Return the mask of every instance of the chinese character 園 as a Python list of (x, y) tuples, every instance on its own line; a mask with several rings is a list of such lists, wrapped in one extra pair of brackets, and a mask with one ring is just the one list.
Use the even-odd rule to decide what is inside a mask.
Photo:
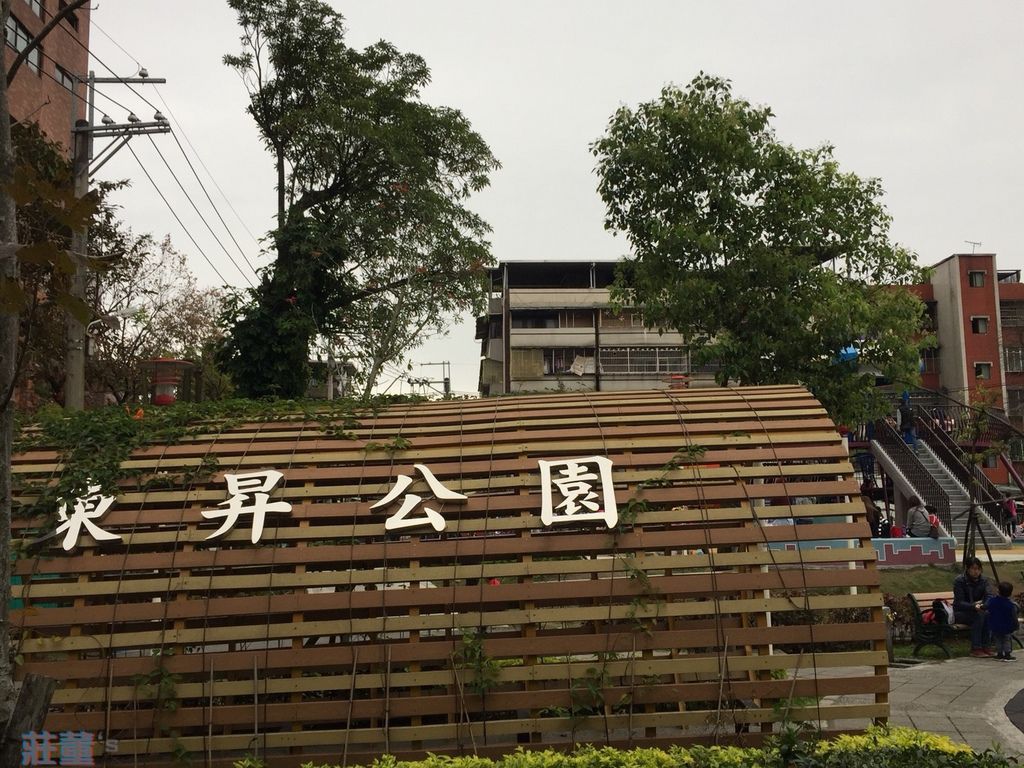
[[(546, 527), (556, 523), (575, 522), (589, 520), (603, 520), (610, 529), (617, 524), (618, 517), (611, 471), (612, 463), (609, 458), (592, 456), (590, 457), (553, 461), (537, 460), (541, 471), (542, 495), (541, 521)], [(560, 503), (554, 504), (554, 490), (561, 498)]]
[(238, 474), (225, 473), (225, 478), (231, 498), (217, 505), (228, 507), (222, 510), (202, 510), (201, 515), (208, 519), (224, 518), (220, 528), (205, 538), (209, 539), (224, 535), (234, 527), (243, 513), (252, 515), (251, 534), (251, 541), (254, 545), (260, 540), (264, 526), (266, 514), (270, 512), (288, 513), (293, 508), (291, 504), (283, 501), (269, 502), (269, 492), (283, 478), (283, 474), (275, 470)]
[[(423, 501), (423, 497), (409, 492), (405, 497), (399, 509), (385, 521), (385, 530), (393, 530), (430, 524), (437, 532), (444, 530), (446, 522), (443, 516), (433, 508), (423, 505), (421, 514), (409, 516)], [(436, 498), (444, 500), (467, 500), (466, 496), (450, 490), (440, 483), (429, 469), (425, 465), (417, 464), (413, 467), (423, 476)], [(372, 505), (371, 510), (387, 506), (405, 492), (414, 481), (408, 475), (399, 475), (394, 487), (383, 499)]]

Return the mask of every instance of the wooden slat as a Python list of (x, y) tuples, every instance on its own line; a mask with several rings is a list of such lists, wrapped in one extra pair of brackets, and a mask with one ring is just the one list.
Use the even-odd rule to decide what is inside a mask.
[[(146, 490), (127, 480), (100, 525), (124, 539), (98, 543), (86, 536), (70, 554), (50, 538), (34, 558), (16, 562), (12, 595), (24, 605), (11, 616), (23, 670), (64, 680), (47, 726), (54, 731), (110, 729), (123, 757), (146, 767), (163, 765), (163, 751), (183, 748), (223, 766), (250, 749), (255, 726), (262, 746), (291, 766), (315, 755), (367, 755), (384, 743), (401, 756), (465, 751), (565, 744), (573, 737), (609, 742), (710, 739), (720, 691), (727, 692), (729, 724), (750, 723), (755, 740), (781, 716), (777, 701), (798, 695), (821, 701), (789, 715), (870, 722), (887, 716), (887, 676), (875, 559), (849, 458), (821, 406), (797, 386), (662, 392), (593, 393), (404, 405), (360, 415), (346, 437), (304, 417), (207, 427), (178, 444), (140, 447), (123, 466), (171, 479), (170, 486)], [(590, 523), (542, 527), (538, 460), (592, 456), (611, 458), (621, 524), (614, 530)], [(227, 499), (223, 473), (269, 468), (286, 475), (272, 497), (293, 504), (291, 514), (269, 516), (260, 545), (249, 542), (248, 518), (227, 536), (207, 542), (216, 525), (199, 514)], [(425, 463), (445, 486), (469, 496), (465, 503), (437, 502), (448, 526), (386, 533), (382, 525), (393, 510), (370, 510), (403, 472), (422, 484), (412, 465)], [(479, 632), (485, 657), (497, 661), (495, 686), (483, 699), (467, 686), (475, 672), (458, 661), (464, 642)], [(64, 467), (59, 455), (38, 445), (15, 460), (15, 482), (45, 482)], [(606, 717), (566, 717), (592, 676), (600, 675)], [(214, 474), (184, 485), (182, 479), (208, 455), (219, 462)], [(15, 528), (29, 541), (47, 533), (46, 521), (19, 519)], [(805, 624), (836, 610), (849, 613), (849, 624)], [(839, 706), (830, 697), (869, 694), (873, 703)], [(399, 435), (410, 444), (392, 455), (380, 448)], [(162, 680), (174, 706), (161, 705), (154, 681)]]

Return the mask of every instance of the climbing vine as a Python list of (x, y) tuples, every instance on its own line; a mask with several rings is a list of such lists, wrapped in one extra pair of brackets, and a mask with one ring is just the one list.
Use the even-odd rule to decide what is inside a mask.
[(475, 693), (482, 695), (497, 686), (499, 682), (501, 666), (498, 661), (488, 656), (483, 646), (483, 633), (475, 629), (466, 629), (462, 635), (461, 644), (454, 657), (459, 669), (464, 670), (469, 674), (463, 685)]
[[(71, 413), (57, 408), (45, 409), (22, 419), (14, 447), (15, 454), (35, 450), (56, 450), (61, 474), (42, 480), (21, 480), (15, 494), (32, 500), (16, 506), (15, 515), (28, 518), (54, 514), (61, 501), (82, 496), (89, 486), (99, 486), (102, 492), (114, 495), (124, 483), (134, 483), (138, 491), (193, 484), (209, 477), (219, 466), (213, 455), (202, 456), (196, 464), (173, 473), (161, 473), (125, 467), (125, 463), (135, 451), (147, 445), (173, 445), (216, 431), (228, 430), (245, 423), (277, 421), (315, 422), (328, 437), (351, 438), (361, 416), (376, 413), (388, 405), (398, 402), (409, 402), (410, 398), (376, 397), (365, 400), (344, 399), (331, 401), (249, 400), (242, 399), (191, 403), (187, 402), (135, 411), (112, 407)], [(408, 440), (397, 435), (384, 449), (397, 450), (408, 445)]]

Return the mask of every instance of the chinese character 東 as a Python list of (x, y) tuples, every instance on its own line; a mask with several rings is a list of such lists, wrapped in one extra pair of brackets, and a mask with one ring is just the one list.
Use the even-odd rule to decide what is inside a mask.
[(55, 534), (65, 533), (62, 546), (65, 551), (71, 551), (78, 543), (83, 526), (96, 541), (107, 540), (121, 540), (121, 536), (103, 530), (92, 522), (103, 516), (115, 501), (114, 497), (102, 496), (99, 485), (90, 485), (85, 497), (75, 499), (73, 510), (69, 516), (66, 503), (62, 503), (58, 511), (58, 517), (61, 523), (55, 530)]
[[(398, 511), (389, 517), (385, 523), (385, 530), (393, 530), (429, 524), (438, 532), (443, 531), (447, 523), (441, 513), (423, 504), (421, 515), (408, 516), (424, 501), (422, 497), (416, 494), (409, 493), (405, 497)], [(446, 500), (467, 500), (465, 495), (452, 491), (439, 482), (430, 470), (425, 465), (417, 464), (413, 467), (421, 474), (437, 499)], [(387, 506), (405, 492), (414, 481), (408, 475), (399, 475), (394, 487), (386, 496), (371, 507), (371, 509)]]
[[(574, 522), (588, 520), (603, 520), (609, 528), (615, 527), (618, 521), (614, 489), (611, 473), (612, 461), (605, 457), (592, 456), (583, 458), (553, 461), (539, 460), (542, 486), (542, 507), (541, 520), (546, 527), (558, 522)], [(554, 505), (553, 490), (557, 490), (562, 499), (560, 503)], [(601, 493), (594, 489), (595, 480)]]
[(231, 498), (217, 505), (227, 507), (222, 510), (201, 510), (202, 516), (208, 519), (224, 518), (220, 528), (205, 538), (208, 540), (225, 534), (235, 526), (241, 513), (252, 514), (251, 542), (255, 544), (260, 540), (264, 527), (265, 517), (268, 512), (289, 513), (293, 506), (286, 501), (269, 502), (269, 492), (283, 478), (283, 474), (275, 470), (241, 474), (224, 474)]

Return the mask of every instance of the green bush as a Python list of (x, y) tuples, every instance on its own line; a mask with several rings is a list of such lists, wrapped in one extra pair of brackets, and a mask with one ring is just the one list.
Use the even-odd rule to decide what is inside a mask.
[[(979, 753), (946, 737), (906, 728), (872, 727), (862, 735), (845, 735), (829, 741), (796, 741), (790, 738), (794, 732), (778, 736), (765, 748), (754, 748), (710, 746), (674, 747), (667, 750), (640, 748), (628, 751), (584, 746), (570, 753), (518, 750), (495, 760), (476, 757), (454, 757), (431, 755), (422, 761), (404, 762), (386, 754), (373, 762), (372, 768), (1005, 768), (1018, 765), (1017, 759), (991, 751)], [(308, 764), (303, 768), (331, 768)]]

